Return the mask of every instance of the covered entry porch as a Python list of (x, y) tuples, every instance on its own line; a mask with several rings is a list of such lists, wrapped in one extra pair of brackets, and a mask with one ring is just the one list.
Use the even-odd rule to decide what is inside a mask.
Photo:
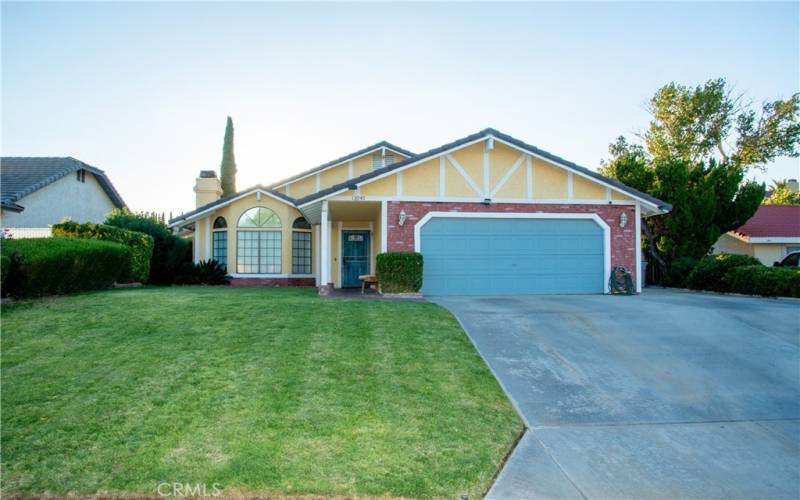
[(384, 220), (385, 204), (380, 201), (325, 201), (319, 202), (318, 207), (311, 207), (303, 212), (315, 224), (318, 246), (316, 254), (319, 260), (319, 273), (317, 282), (322, 291), (332, 288), (361, 287), (359, 276), (376, 273), (376, 255), (386, 248), (385, 240), (385, 225), (380, 222)]

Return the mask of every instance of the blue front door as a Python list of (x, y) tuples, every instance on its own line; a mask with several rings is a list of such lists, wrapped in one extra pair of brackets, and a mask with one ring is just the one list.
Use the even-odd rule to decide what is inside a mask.
[(359, 276), (369, 274), (370, 268), (370, 235), (369, 231), (342, 231), (342, 238), (343, 242), (342, 249), (342, 287), (355, 287), (360, 286)]

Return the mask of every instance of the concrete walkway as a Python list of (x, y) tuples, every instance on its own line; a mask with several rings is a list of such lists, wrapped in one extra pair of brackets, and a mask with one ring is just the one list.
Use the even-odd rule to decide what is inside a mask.
[(429, 297), (455, 314), (513, 401), (529, 428), (487, 496), (498, 499), (560, 498), (798, 498), (800, 494), (800, 302), (658, 290), (649, 290), (638, 296)]

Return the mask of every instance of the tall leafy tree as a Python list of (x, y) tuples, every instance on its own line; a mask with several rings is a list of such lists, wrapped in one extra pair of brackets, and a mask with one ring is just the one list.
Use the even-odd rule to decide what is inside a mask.
[(781, 156), (798, 157), (800, 140), (800, 93), (796, 93), (787, 99), (763, 103), (758, 111), (740, 95), (735, 96), (721, 77), (694, 87), (684, 86), (673, 82), (659, 89), (650, 101), (648, 108), (652, 118), (644, 137), (646, 149), (655, 161), (685, 160), (694, 163), (704, 162), (712, 158), (730, 163), (735, 167), (764, 169), (767, 163)]
[(234, 152), (234, 132), (232, 120), (228, 115), (224, 138), (222, 159), (220, 169), (221, 185), (224, 197), (236, 192), (236, 166)]
[(721, 234), (740, 226), (755, 213), (764, 196), (765, 186), (753, 181), (744, 181), (748, 171), (753, 168), (764, 169), (767, 163), (780, 156), (798, 156), (800, 143), (800, 94), (795, 94), (788, 99), (764, 103), (757, 112), (739, 96), (733, 96), (724, 79), (715, 79), (695, 87), (670, 83), (657, 91), (648, 106), (652, 119), (644, 136), (644, 145), (630, 143), (622, 136), (609, 145), (610, 158), (602, 163), (601, 170), (604, 174), (672, 204), (674, 208), (670, 214), (647, 219), (643, 225), (645, 244), (652, 261), (665, 268), (675, 259), (681, 257), (698, 258), (707, 253)]
[(773, 180), (771, 188), (771, 192), (770, 196), (764, 199), (763, 204), (784, 205), (800, 205), (800, 193), (789, 188), (788, 180), (784, 179), (785, 180)]

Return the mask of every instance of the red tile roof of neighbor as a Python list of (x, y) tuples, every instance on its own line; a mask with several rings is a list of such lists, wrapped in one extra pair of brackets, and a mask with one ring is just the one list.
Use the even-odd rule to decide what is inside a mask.
[(744, 224), (733, 232), (746, 236), (753, 237), (800, 237), (800, 205), (761, 205), (753, 217)]

